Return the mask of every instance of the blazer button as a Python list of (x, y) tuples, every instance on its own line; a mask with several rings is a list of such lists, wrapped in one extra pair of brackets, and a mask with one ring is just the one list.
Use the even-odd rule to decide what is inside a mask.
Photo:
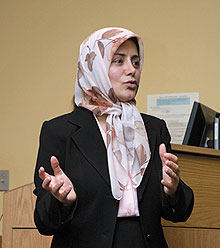
[(146, 233), (146, 237), (147, 241), (150, 241), (151, 237), (152, 236), (148, 233), (147, 235)]

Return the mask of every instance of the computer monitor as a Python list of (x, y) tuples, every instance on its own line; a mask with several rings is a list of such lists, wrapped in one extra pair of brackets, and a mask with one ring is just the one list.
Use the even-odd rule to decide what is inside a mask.
[(205, 147), (214, 148), (214, 125), (215, 117), (216, 117), (218, 113), (212, 109), (201, 103), (195, 101), (193, 105), (191, 113), (189, 119), (185, 134), (182, 144), (184, 145), (188, 145), (201, 147)]

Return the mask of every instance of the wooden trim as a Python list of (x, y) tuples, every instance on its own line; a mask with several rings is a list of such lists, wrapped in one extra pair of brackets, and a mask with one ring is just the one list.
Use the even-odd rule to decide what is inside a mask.
[(183, 153), (193, 154), (204, 155), (209, 156), (220, 157), (220, 150), (216, 150), (216, 149), (200, 147), (184, 145), (175, 144), (171, 144), (172, 149), (175, 153), (175, 151)]
[(209, 229), (189, 228), (184, 228), (168, 227), (164, 227), (163, 229), (165, 234), (168, 245), (169, 248), (177, 248), (175, 247), (182, 248), (218, 248), (220, 243), (220, 229)]

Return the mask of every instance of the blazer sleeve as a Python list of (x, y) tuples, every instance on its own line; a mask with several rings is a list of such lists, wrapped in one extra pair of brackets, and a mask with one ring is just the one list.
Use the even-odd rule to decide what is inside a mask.
[[(162, 217), (167, 220), (169, 220), (173, 222), (177, 222), (186, 221), (189, 217), (192, 211), (194, 203), (194, 197), (192, 189), (188, 186), (180, 179), (178, 187), (174, 199), (166, 195), (163, 189), (163, 187), (161, 184), (162, 198)], [(172, 152), (170, 142), (170, 135), (166, 126), (165, 121), (162, 120), (161, 137), (161, 143), (165, 143), (168, 152)], [(162, 170), (161, 172), (161, 178), (162, 176)]]
[(65, 172), (65, 139), (59, 135), (60, 131), (53, 125), (51, 125), (48, 121), (43, 123), (40, 136), (40, 142), (37, 160), (35, 170), (34, 180), (35, 186), (34, 193), (37, 197), (34, 214), (34, 219), (36, 226), (41, 234), (48, 235), (52, 235), (64, 228), (66, 224), (72, 217), (77, 200), (71, 210), (67, 218), (64, 218), (64, 209), (61, 203), (48, 191), (42, 188), (42, 181), (39, 177), (38, 172), (39, 169), (42, 165), (44, 167), (46, 172), (53, 175), (53, 171), (51, 167), (50, 160), (51, 156), (56, 156), (58, 159), (61, 167)]

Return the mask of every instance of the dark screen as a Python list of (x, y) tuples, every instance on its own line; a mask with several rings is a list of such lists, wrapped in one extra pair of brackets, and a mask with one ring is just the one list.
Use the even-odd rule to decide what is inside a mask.
[(208, 147), (213, 148), (213, 125), (216, 114), (216, 112), (203, 104), (196, 102), (194, 102), (190, 116), (185, 134), (183, 141), (183, 145), (187, 145), (204, 147)]

